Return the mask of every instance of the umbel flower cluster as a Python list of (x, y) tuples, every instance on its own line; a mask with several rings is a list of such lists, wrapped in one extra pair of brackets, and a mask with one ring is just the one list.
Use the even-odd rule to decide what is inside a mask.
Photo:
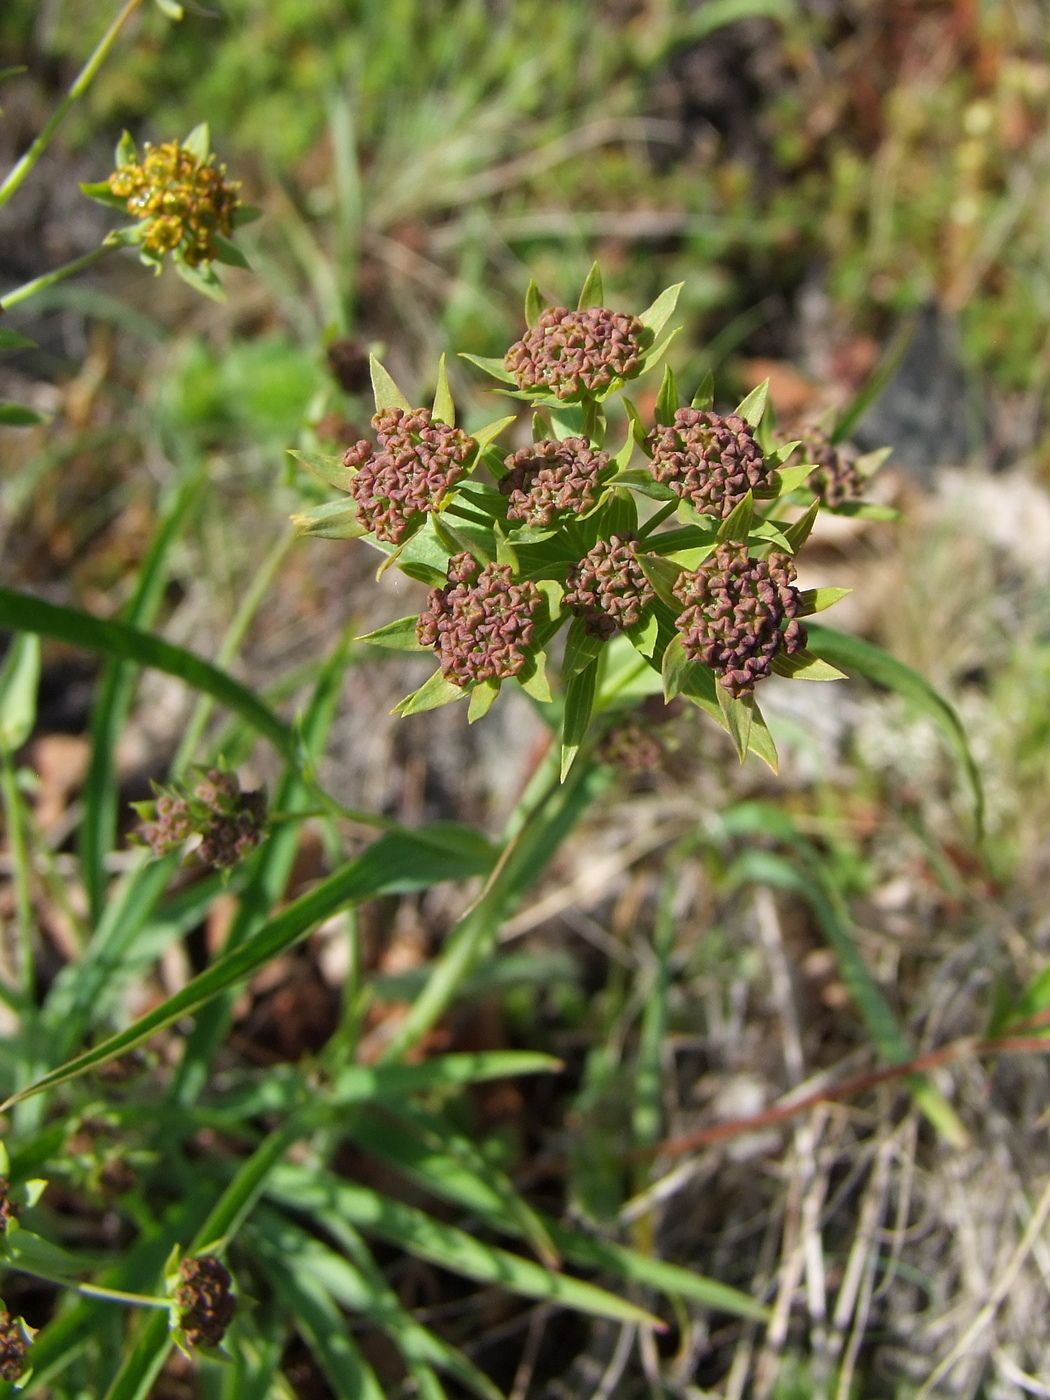
[(158, 790), (154, 801), (134, 804), (141, 818), (137, 835), (156, 857), (168, 855), (183, 847), (193, 836), (199, 839), (194, 853), (200, 862), (217, 870), (229, 870), (241, 862), (262, 839), (267, 821), (267, 806), (265, 790), (243, 792), (234, 773), (219, 767), (200, 771), (198, 780), (192, 785)]
[(213, 1255), (185, 1258), (179, 1263), (174, 1299), (178, 1327), (189, 1346), (214, 1348), (219, 1346), (236, 1313), (236, 1300), (232, 1292), (232, 1277), (223, 1263)]
[(96, 201), (131, 216), (136, 222), (110, 232), (105, 245), (137, 247), (141, 261), (159, 273), (166, 256), (170, 256), (179, 274), (195, 288), (221, 300), (224, 292), (212, 265), (219, 262), (246, 268), (249, 263), (232, 239), (236, 228), (258, 216), (259, 211), (242, 203), (239, 183), (228, 180), (225, 167), (209, 152), (210, 137), (206, 123), (195, 128), (183, 141), (173, 140), (155, 146), (147, 143), (140, 154), (133, 139), (126, 132), (116, 150), (116, 168), (106, 181), (80, 185), (83, 192)]
[[(576, 308), (545, 306), (534, 284), (526, 296), (526, 330), (501, 360), (464, 356), (494, 380), (497, 391), (531, 411), (531, 443), (516, 412), (469, 433), (458, 427), (443, 357), (431, 408), (411, 403), (377, 360), (372, 360), (376, 442), (359, 440), (340, 458), (293, 452), (316, 476), (346, 494), (295, 517), (303, 533), (333, 538), (363, 538), (385, 556), (380, 573), (392, 565), (430, 588), (422, 613), (392, 622), (363, 639), (381, 647), (433, 654), (434, 674), (397, 707), (406, 716), (467, 697), (471, 721), (486, 713), (504, 683), (515, 682), (542, 705), (561, 697), (563, 774), (580, 748), (623, 720), (621, 694), (690, 700), (728, 730), (742, 758), (750, 749), (775, 766), (775, 749), (756, 702), (756, 689), (774, 673), (795, 679), (828, 680), (842, 675), (821, 653), (825, 629), (807, 630), (802, 619), (832, 604), (845, 590), (799, 588), (794, 560), (821, 508), (858, 513), (883, 509), (858, 500), (866, 475), (842, 454), (834, 422), (803, 440), (778, 443), (763, 384), (729, 412), (716, 408), (710, 377), (683, 403), (673, 372), (666, 368), (648, 424), (623, 390), (662, 359), (679, 288), (668, 289), (640, 316), (605, 308), (600, 275), (593, 269)], [(610, 408), (619, 399), (619, 431)]]

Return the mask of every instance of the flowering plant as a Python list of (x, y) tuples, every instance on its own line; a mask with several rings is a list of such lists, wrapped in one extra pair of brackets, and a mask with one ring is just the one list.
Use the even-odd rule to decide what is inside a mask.
[[(832, 605), (848, 589), (799, 589), (794, 561), (822, 508), (855, 511), (865, 479), (884, 454), (852, 463), (825, 433), (778, 441), (764, 383), (728, 414), (715, 412), (710, 375), (683, 405), (675, 375), (666, 367), (650, 424), (624, 392), (625, 384), (660, 362), (675, 332), (666, 333), (681, 287), (668, 288), (638, 317), (605, 309), (600, 272), (593, 268), (575, 309), (544, 307), (534, 283), (525, 298), (526, 331), (501, 360), (466, 357), (532, 410), (531, 443), (510, 452), (499, 442), (517, 420), (504, 416), (471, 435), (458, 428), (443, 359), (432, 408), (413, 407), (377, 359), (372, 361), (378, 445), (362, 439), (337, 458), (295, 452), (305, 464), (352, 499), (324, 504), (296, 517), (303, 533), (366, 540), (408, 576), (431, 586), (423, 612), (390, 623), (361, 639), (380, 647), (435, 653), (436, 672), (396, 708), (405, 716), (466, 698), (471, 722), (485, 714), (506, 682), (515, 681), (539, 703), (561, 705), (562, 778), (604, 714), (661, 689), (666, 701), (684, 696), (729, 732), (742, 759), (750, 749), (775, 768), (776, 749), (755, 697), (756, 684), (773, 673), (797, 680), (831, 680), (843, 675), (809, 639), (803, 619)], [(609, 406), (620, 397), (627, 436), (610, 446)]]

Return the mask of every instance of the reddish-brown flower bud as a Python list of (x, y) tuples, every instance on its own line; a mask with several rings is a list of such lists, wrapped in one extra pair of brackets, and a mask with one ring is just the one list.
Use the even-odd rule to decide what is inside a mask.
[(551, 390), (558, 399), (568, 399), (584, 393), (595, 394), (609, 387), (617, 379), (626, 379), (640, 373), (646, 328), (636, 317), (598, 307), (575, 310), (558, 307), (543, 312), (536, 325), (508, 350), (504, 362), (522, 390)]
[(0, 1176), (0, 1233), (6, 1232), (8, 1221), (20, 1219), (23, 1207), (16, 1201), (11, 1199), (9, 1181), (4, 1177)]
[(597, 504), (601, 487), (601, 477), (609, 465), (609, 454), (593, 449), (584, 438), (567, 438), (562, 441), (542, 440), (506, 458), (507, 475), (500, 480), (499, 488), (509, 499), (507, 518), (539, 528), (548, 527), (559, 514), (570, 512), (576, 516), (584, 515)]
[(448, 567), (449, 583), (430, 592), (427, 609), (420, 616), (416, 632), (421, 645), (435, 648), (443, 675), (455, 684), (465, 687), (479, 681), (502, 680), (519, 675), (530, 659), (536, 618), (544, 606), (544, 597), (532, 581), (514, 582), (512, 567), (491, 563), (482, 567), (468, 553), (452, 557)]
[(371, 420), (381, 448), (378, 452), (368, 440), (361, 440), (344, 452), (344, 465), (359, 468), (348, 489), (356, 504), (358, 518), (378, 539), (396, 545), (401, 543), (426, 513), (438, 511), (447, 492), (464, 476), (467, 462), (477, 444), (465, 432), (442, 423), (432, 423), (430, 410), (423, 408), (407, 412), (397, 407), (379, 411)]
[(802, 604), (795, 584), (796, 570), (789, 554), (772, 552), (766, 560), (751, 559), (744, 544), (725, 542), (697, 570), (680, 574), (673, 591), (686, 606), (676, 622), (687, 657), (704, 662), (716, 673), (723, 688), (736, 698), (752, 691), (757, 680), (769, 676), (775, 656), (781, 649), (790, 656), (805, 647), (807, 638), (804, 626), (797, 620)]
[(0, 1378), (9, 1382), (18, 1380), (25, 1370), (28, 1347), (25, 1333), (19, 1321), (4, 1310), (0, 1310)]
[(231, 1292), (232, 1279), (228, 1269), (213, 1255), (204, 1255), (198, 1258), (186, 1258), (179, 1266), (180, 1283), (174, 1295), (179, 1325), (190, 1345), (215, 1347), (219, 1345), (236, 1312), (236, 1300)]
[(734, 413), (725, 417), (712, 412), (683, 407), (675, 412), (673, 425), (658, 425), (648, 435), (647, 442), (653, 455), (651, 469), (656, 480), (669, 486), (674, 493), (691, 502), (700, 513), (725, 519), (750, 490), (760, 494), (771, 486), (772, 476), (748, 423)]
[(809, 476), (806, 483), (827, 507), (837, 507), (860, 499), (864, 493), (865, 483), (854, 462), (821, 431), (814, 429), (805, 434), (801, 445), (802, 461), (816, 463), (818, 468)]
[(655, 593), (638, 560), (636, 537), (632, 535), (614, 536), (607, 540), (599, 540), (580, 562), (569, 567), (564, 602), (575, 613), (584, 617), (587, 630), (593, 635), (610, 638), (616, 630), (631, 627), (639, 621), (645, 608), (655, 599)]

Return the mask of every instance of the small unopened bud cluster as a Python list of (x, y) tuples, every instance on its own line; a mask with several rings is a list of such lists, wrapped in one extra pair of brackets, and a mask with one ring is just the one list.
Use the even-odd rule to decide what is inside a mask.
[(673, 424), (656, 426), (646, 437), (652, 456), (651, 469), (656, 480), (667, 485), (678, 496), (691, 502), (700, 513), (725, 519), (750, 490), (759, 495), (771, 486), (771, 474), (749, 424), (736, 414), (724, 416), (709, 411), (684, 408), (675, 411)]
[(232, 1279), (228, 1269), (213, 1255), (204, 1255), (197, 1258), (186, 1258), (179, 1266), (180, 1282), (174, 1295), (179, 1326), (191, 1346), (218, 1347), (236, 1313), (236, 1300), (232, 1293)]
[(479, 681), (508, 679), (519, 675), (530, 660), (536, 619), (545, 604), (543, 594), (532, 581), (514, 582), (511, 566), (489, 563), (483, 567), (467, 552), (453, 557), (448, 564), (448, 585), (430, 591), (427, 608), (419, 617), (416, 634), (421, 645), (435, 648), (443, 676), (463, 688)]
[(619, 629), (626, 629), (639, 622), (645, 609), (655, 599), (655, 593), (638, 560), (637, 541), (634, 535), (613, 535), (607, 540), (599, 540), (580, 562), (569, 567), (564, 603), (575, 613), (585, 619), (586, 630), (592, 635), (608, 639)]
[(797, 620), (802, 603), (794, 582), (797, 574), (789, 554), (774, 552), (765, 561), (749, 558), (745, 545), (725, 542), (697, 570), (680, 574), (673, 593), (687, 606), (676, 621), (687, 657), (704, 662), (716, 673), (723, 688), (737, 698), (752, 691), (756, 681), (770, 675), (774, 658), (782, 650), (790, 656), (806, 646), (806, 628)]
[(548, 389), (562, 401), (582, 394), (599, 394), (615, 381), (629, 378), (640, 372), (645, 328), (637, 318), (600, 307), (573, 310), (558, 307), (543, 312), (536, 325), (508, 350), (504, 362), (522, 390), (530, 391)]
[(505, 458), (507, 473), (499, 482), (501, 493), (509, 497), (508, 520), (520, 521), (537, 528), (549, 527), (558, 515), (569, 512), (577, 516), (586, 514), (597, 504), (601, 487), (601, 477), (609, 465), (609, 454), (591, 448), (586, 439), (572, 437), (562, 441), (542, 440)]
[(806, 482), (824, 505), (834, 508), (860, 499), (864, 493), (865, 482), (852, 459), (846, 456), (822, 431), (812, 429), (804, 438), (801, 447), (803, 461), (817, 463), (817, 470), (811, 473)]
[(368, 440), (361, 440), (346, 450), (343, 459), (345, 466), (358, 469), (348, 488), (356, 504), (358, 518), (379, 540), (398, 545), (419, 522), (423, 514), (438, 510), (447, 492), (461, 479), (476, 444), (465, 432), (445, 424), (432, 422), (430, 410), (423, 408), (407, 411), (396, 407), (381, 410), (371, 419), (381, 448), (378, 452)]
[(17, 1381), (22, 1375), (25, 1369), (28, 1350), (28, 1344), (24, 1329), (20, 1321), (4, 1310), (0, 1309), (0, 1378), (9, 1382)]
[(185, 263), (194, 268), (217, 258), (216, 234), (229, 239), (233, 231), (234, 216), (241, 203), (237, 191), (240, 185), (225, 179), (225, 166), (216, 165), (214, 155), (202, 160), (175, 140), (158, 146), (146, 145), (144, 159), (124, 165), (108, 178), (113, 193), (126, 200), (130, 215), (149, 222), (142, 241), (145, 248), (159, 255), (179, 249)]
[(152, 817), (141, 824), (138, 834), (155, 856), (164, 856), (179, 848), (192, 834), (200, 835), (197, 857), (205, 864), (216, 869), (229, 869), (243, 860), (262, 839), (267, 819), (265, 790), (242, 792), (235, 773), (214, 768), (206, 771), (190, 793), (161, 792), (154, 803)]

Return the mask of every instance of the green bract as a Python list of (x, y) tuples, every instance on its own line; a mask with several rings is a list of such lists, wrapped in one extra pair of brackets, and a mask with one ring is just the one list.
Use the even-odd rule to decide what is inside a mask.
[[(526, 293), (526, 332), (502, 360), (468, 359), (498, 381), (498, 391), (529, 403), (533, 446), (508, 447), (515, 416), (496, 420), (472, 437), (457, 429), (443, 358), (433, 408), (414, 407), (377, 360), (372, 363), (379, 448), (362, 439), (338, 459), (294, 453), (313, 471), (352, 499), (325, 503), (296, 518), (303, 533), (367, 540), (407, 576), (431, 585), (427, 607), (361, 639), (394, 650), (433, 650), (439, 664), (432, 676), (396, 708), (404, 716), (467, 698), (471, 723), (487, 712), (505, 682), (515, 681), (538, 702), (561, 708), (563, 775), (623, 693), (681, 695), (705, 711), (731, 735), (742, 760), (750, 749), (775, 768), (776, 750), (755, 699), (755, 684), (771, 672), (794, 679), (827, 680), (843, 675), (810, 645), (802, 618), (833, 604), (846, 590), (799, 591), (793, 563), (823, 502), (855, 513), (861, 504), (827, 488), (836, 458), (825, 434), (775, 445), (767, 384), (754, 389), (730, 414), (715, 413), (709, 376), (684, 403), (672, 370), (666, 368), (650, 425), (626, 397), (627, 442), (609, 445), (606, 404), (632, 378), (656, 365), (676, 332), (665, 333), (680, 287), (669, 288), (639, 317), (605, 309), (597, 266), (587, 279), (577, 310), (545, 308), (534, 283)], [(790, 465), (810, 443), (823, 447), (821, 458)], [(866, 463), (851, 469), (850, 483), (862, 480)]]

